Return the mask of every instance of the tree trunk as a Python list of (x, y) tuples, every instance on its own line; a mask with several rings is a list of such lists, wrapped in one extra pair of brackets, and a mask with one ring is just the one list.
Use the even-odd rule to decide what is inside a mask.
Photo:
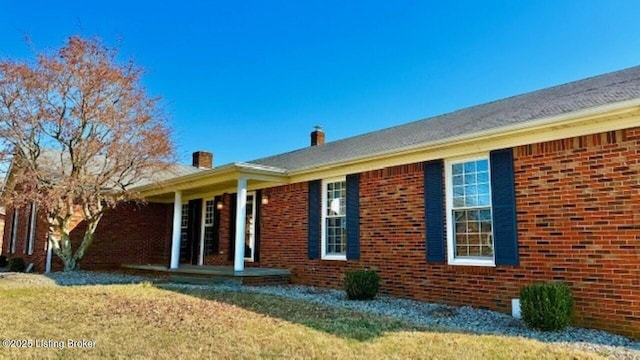
[(87, 224), (85, 232), (82, 241), (74, 253), (73, 254), (72, 244), (70, 236), (70, 225), (66, 224), (61, 225), (55, 222), (49, 224), (49, 230), (52, 241), (52, 250), (63, 262), (65, 272), (79, 270), (80, 261), (84, 256), (86, 251), (92, 243), (94, 238), (94, 234), (98, 224), (102, 216), (98, 215), (91, 220), (85, 220)]
[(68, 231), (66, 231), (61, 227), (56, 225), (50, 224), (49, 228), (50, 233), (49, 235), (51, 239), (52, 251), (62, 260), (64, 267), (64, 272), (72, 271), (76, 269), (76, 262), (72, 255), (71, 242)]
[(94, 234), (98, 224), (102, 216), (101, 215), (96, 217), (92, 220), (88, 220), (86, 229), (81, 243), (75, 253), (73, 257), (74, 266), (78, 269), (80, 260), (84, 257), (86, 251), (92, 243), (94, 238)]

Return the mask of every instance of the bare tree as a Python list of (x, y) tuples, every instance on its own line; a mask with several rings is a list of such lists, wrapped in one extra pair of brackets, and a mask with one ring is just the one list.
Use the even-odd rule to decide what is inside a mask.
[[(153, 181), (153, 175), (162, 170), (173, 160), (173, 150), (167, 118), (159, 106), (159, 99), (148, 97), (140, 81), (142, 71), (131, 62), (119, 63), (116, 58), (117, 51), (107, 48), (98, 39), (85, 39), (75, 36), (68, 39), (63, 47), (52, 53), (39, 53), (33, 62), (0, 61), (0, 157), (11, 160), (10, 176), (3, 192), (3, 201), (9, 206), (20, 207), (35, 201), (40, 212), (46, 214), (52, 251), (63, 260), (65, 272), (74, 270), (92, 242), (96, 228), (105, 211), (120, 203), (139, 199), (138, 195), (130, 189), (144, 181)], [(86, 229), (81, 244), (72, 246), (69, 234), (78, 219), (86, 221)]]

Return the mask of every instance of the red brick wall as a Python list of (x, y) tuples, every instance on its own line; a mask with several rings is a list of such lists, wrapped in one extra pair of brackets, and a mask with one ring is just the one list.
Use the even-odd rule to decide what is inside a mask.
[(521, 258), (527, 279), (561, 280), (571, 284), (576, 300), (576, 318), (581, 324), (627, 333), (640, 337), (640, 128), (624, 130), (516, 148), (516, 173)]
[(292, 269), (292, 282), (338, 288), (342, 286), (344, 270), (348, 268), (373, 268), (379, 270), (382, 278), (381, 292), (399, 296), (458, 305), (467, 305), (509, 312), (511, 298), (516, 298), (524, 285), (537, 281), (564, 280), (571, 286), (576, 300), (576, 322), (585, 326), (601, 328), (640, 338), (640, 128), (519, 147), (515, 149), (515, 170), (519, 233), (520, 266), (477, 267), (430, 264), (425, 261), (423, 190), (423, 176), (421, 164), (406, 165), (363, 173), (360, 178), (361, 236), (361, 259), (357, 261), (338, 261), (308, 260), (306, 251), (307, 225), (307, 184), (295, 184), (263, 190), (270, 200), (262, 209), (260, 266)]
[[(80, 263), (81, 269), (109, 269), (118, 268), (122, 264), (130, 263), (137, 264), (168, 264), (170, 256), (171, 229), (172, 223), (172, 204), (152, 204), (147, 205), (125, 204), (105, 214), (98, 226), (93, 243), (87, 251)], [(24, 259), (26, 263), (34, 263), (34, 272), (44, 272), (46, 264), (46, 254), (48, 227), (42, 213), (38, 213), (38, 219), (35, 230), (36, 235), (33, 255), (29, 255), (24, 251), (27, 237), (27, 219), (28, 209), (20, 209), (19, 214), (16, 238), (16, 250), (15, 254), (10, 253), (8, 240), (3, 245), (3, 254), (9, 258), (20, 257)], [(80, 221), (71, 232), (72, 243), (75, 250), (80, 243), (86, 226)], [(62, 262), (56, 255), (52, 253), (52, 271), (59, 271), (63, 269)], [(9, 220), (4, 230), (4, 239), (9, 239), (11, 232), (11, 221)], [(13, 209), (7, 209), (7, 218), (11, 219), (13, 215)]]
[(34, 230), (34, 246), (32, 255), (27, 254), (28, 230), (27, 230), (29, 215), (29, 207), (21, 208), (18, 211), (18, 219), (16, 237), (15, 253), (10, 253), (10, 238), (12, 230), (13, 208), (8, 207), (6, 210), (5, 224), (3, 233), (3, 249), (2, 254), (8, 258), (22, 258), (26, 264), (34, 263), (34, 272), (43, 272), (45, 267), (46, 255), (46, 243), (48, 230), (45, 219), (42, 216), (42, 212), (37, 212), (37, 219)]
[[(102, 269), (119, 268), (121, 264), (161, 264), (168, 265), (170, 258), (171, 230), (172, 226), (173, 204), (161, 204), (157, 203), (141, 204), (128, 203), (121, 205), (116, 209), (106, 212), (98, 225), (93, 243), (87, 251), (80, 264), (81, 269)], [(85, 230), (85, 224), (81, 223), (70, 233), (75, 246), (79, 245)]]

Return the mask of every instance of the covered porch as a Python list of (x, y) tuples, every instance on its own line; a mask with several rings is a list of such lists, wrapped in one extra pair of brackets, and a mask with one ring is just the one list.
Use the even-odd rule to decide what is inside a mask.
[[(268, 197), (261, 197), (262, 189), (287, 184), (289, 180), (285, 170), (256, 164), (234, 163), (217, 168), (200, 171), (196, 173), (174, 178), (164, 183), (145, 186), (139, 189), (140, 193), (148, 202), (173, 204), (169, 268), (164, 269), (179, 273), (184, 270), (190, 274), (197, 274), (199, 269), (219, 276), (228, 275), (229, 270), (241, 277), (251, 277), (264, 272), (255, 270), (258, 264), (260, 223), (260, 206), (268, 204)], [(228, 255), (228, 262), (204, 261), (208, 254), (218, 255), (218, 259)], [(222, 230), (228, 239), (229, 248), (217, 250), (221, 243), (220, 234)], [(253, 263), (251, 269), (245, 269), (245, 262)], [(234, 267), (209, 265), (230, 265), (232, 262)], [(220, 223), (221, 216), (225, 218), (224, 222)], [(211, 236), (218, 236), (212, 241)]]

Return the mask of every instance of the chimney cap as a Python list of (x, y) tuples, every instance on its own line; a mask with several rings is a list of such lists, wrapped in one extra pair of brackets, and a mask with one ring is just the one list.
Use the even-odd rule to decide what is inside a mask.
[(311, 146), (315, 146), (322, 145), (325, 143), (325, 134), (320, 125), (316, 125), (315, 127), (314, 125), (314, 131), (311, 132)]

